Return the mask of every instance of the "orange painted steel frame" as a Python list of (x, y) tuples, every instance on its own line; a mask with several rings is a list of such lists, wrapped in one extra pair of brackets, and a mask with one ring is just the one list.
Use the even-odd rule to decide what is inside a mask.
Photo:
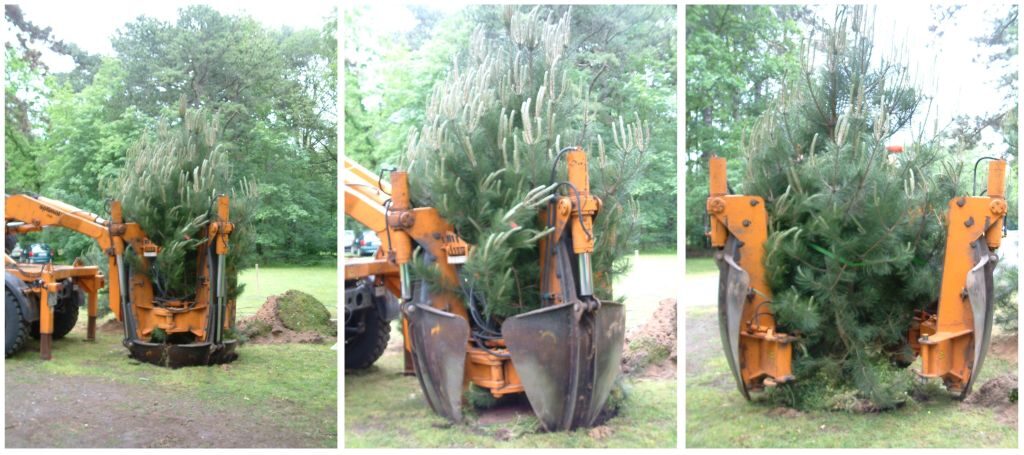
[[(413, 241), (436, 258), (436, 263), (445, 282), (453, 288), (458, 288), (458, 279), (454, 264), (464, 262), (469, 247), (454, 232), (453, 228), (441, 218), (435, 208), (412, 208), (409, 194), (408, 173), (394, 170), (390, 175), (390, 185), (378, 181), (376, 176), (350, 159), (345, 158), (345, 213), (379, 234), (381, 245), (375, 257), (370, 260), (346, 259), (345, 280), (361, 279), (373, 275), (378, 285), (383, 285), (394, 295), (401, 296), (400, 267), (412, 261)], [(491, 390), (496, 396), (524, 391), (510, 359), (495, 356), (470, 344), (467, 339), (466, 381)], [(431, 307), (458, 315), (468, 322), (468, 312), (459, 295), (451, 292), (442, 292), (432, 295)], [(411, 351), (407, 322), (403, 320), (403, 332), (406, 351)], [(389, 192), (391, 201), (390, 207), (385, 207)], [(494, 349), (504, 349), (495, 343)]]
[[(377, 233), (382, 244), (372, 261), (346, 260), (345, 280), (360, 279), (372, 275), (395, 295), (402, 295), (398, 268), (411, 261), (413, 241), (436, 258), (442, 277), (451, 288), (458, 288), (456, 264), (463, 263), (469, 252), (469, 247), (440, 216), (434, 208), (412, 208), (409, 195), (408, 174), (402, 171), (391, 171), (389, 186), (379, 181), (373, 173), (345, 157), (345, 212)], [(567, 224), (572, 223), (574, 252), (592, 252), (594, 239), (584, 233), (577, 217), (582, 217), (582, 225), (592, 232), (592, 219), (600, 208), (600, 199), (590, 194), (585, 151), (578, 148), (567, 154), (569, 180), (579, 192), (579, 205), (575, 193), (556, 200), (556, 228), (552, 242), (560, 238)], [(487, 389), (496, 397), (525, 391), (510, 358), (493, 355), (467, 340), (467, 349), (465, 381)], [(432, 295), (432, 307), (458, 315), (469, 322), (469, 315), (461, 296), (449, 292)], [(560, 278), (550, 266), (550, 284), (546, 295), (558, 295)], [(508, 354), (502, 339), (486, 342), (489, 349), (500, 354)], [(390, 208), (385, 208), (386, 194), (390, 193)], [(405, 349), (410, 351), (409, 337), (405, 336)], [(407, 334), (408, 324), (403, 320), (403, 334)], [(546, 258), (541, 257), (541, 267), (543, 271)], [(544, 250), (543, 239), (540, 248)]]
[(71, 266), (44, 264), (19, 264), (5, 254), (6, 271), (26, 283), (40, 283), (36, 285), (30, 285), (24, 292), (36, 295), (35, 301), (48, 303), (39, 305), (40, 357), (45, 360), (51, 360), (52, 335), (54, 328), (53, 307), (50, 303), (60, 291), (64, 281), (68, 279), (86, 293), (88, 321), (86, 341), (95, 341), (98, 291), (104, 284), (104, 278), (97, 266), (82, 266), (78, 260)]
[[(390, 185), (378, 181), (376, 176), (350, 159), (345, 158), (345, 213), (378, 233), (381, 243), (377, 253), (371, 260), (346, 259), (345, 280), (352, 280), (374, 276), (378, 285), (383, 285), (394, 295), (401, 296), (400, 267), (412, 261), (413, 241), (436, 258), (436, 263), (445, 282), (453, 288), (458, 286), (458, 279), (454, 264), (462, 262), (468, 253), (468, 246), (454, 232), (453, 228), (432, 208), (412, 208), (409, 194), (408, 173), (394, 170), (390, 175)], [(509, 359), (493, 355), (475, 346), (467, 346), (466, 380), (489, 389), (498, 396), (523, 391), (522, 386)], [(460, 296), (451, 292), (442, 292), (432, 295), (431, 307), (458, 315), (468, 322), (469, 316)], [(411, 350), (407, 322), (403, 320), (403, 332), (406, 352)], [(385, 207), (389, 192), (391, 201), (389, 207)]]
[[(8, 233), (23, 233), (41, 230), (48, 227), (63, 227), (93, 238), (108, 258), (109, 270), (118, 271), (118, 261), (129, 247), (138, 254), (143, 267), (148, 269), (150, 257), (154, 257), (161, 249), (149, 239), (137, 223), (124, 221), (120, 201), (111, 201), (111, 220), (105, 220), (99, 216), (58, 201), (39, 196), (17, 194), (5, 196), (5, 222), (19, 221), (25, 224), (7, 228)], [(109, 306), (119, 321), (125, 321), (120, 305), (123, 291), (128, 290), (136, 323), (136, 337), (147, 340), (157, 328), (169, 334), (190, 333), (205, 341), (209, 332), (206, 324), (209, 307), (209, 287), (213, 285), (205, 262), (207, 243), (200, 246), (197, 261), (201, 272), (194, 301), (180, 300), (164, 302), (159, 306), (155, 304), (152, 282), (142, 273), (135, 273), (125, 287), (116, 272), (105, 278), (109, 285)], [(218, 254), (227, 251), (227, 238), (233, 227), (228, 220), (228, 197), (220, 196), (217, 201), (218, 219), (211, 222), (206, 235), (213, 240)], [(51, 338), (52, 330), (52, 310), (46, 305), (40, 305), (41, 340)], [(224, 320), (225, 328), (229, 329), (234, 317), (234, 301), (229, 299)], [(54, 278), (79, 273), (90, 274), (88, 267), (79, 266), (84, 272), (62, 271), (60, 266), (56, 266)], [(95, 312), (90, 308), (90, 326), (94, 325)], [(96, 272), (95, 276), (100, 279), (97, 289), (102, 286), (103, 277)], [(45, 360), (50, 358), (49, 352), (40, 353)], [(94, 297), (90, 295), (90, 306), (95, 308)], [(49, 347), (49, 342), (41, 343), (41, 350)], [(81, 286), (87, 291), (95, 282)]]
[(710, 160), (710, 193), (707, 203), (707, 211), (710, 215), (710, 230), (708, 234), (713, 248), (723, 248), (730, 234), (742, 243), (743, 252), (738, 263), (749, 275), (751, 291), (743, 307), (742, 318), (743, 324), (740, 334), (740, 367), (742, 379), (749, 390), (759, 390), (766, 386), (772, 386), (792, 379), (792, 336), (776, 332), (776, 323), (770, 307), (772, 292), (767, 286), (763, 261), (764, 247), (768, 232), (767, 215), (763, 198), (757, 196), (735, 195), (728, 194), (726, 159), (713, 156)]
[(937, 315), (920, 315), (917, 333), (911, 330), (911, 346), (918, 347), (922, 360), (921, 376), (942, 378), (951, 391), (962, 391), (970, 381), (974, 362), (974, 342), (981, 342), (974, 330), (973, 314), (966, 286), (967, 275), (973, 266), (972, 244), (983, 239), (991, 251), (1000, 246), (1004, 218), (1007, 212), (1007, 204), (1005, 200), (1005, 161), (997, 160), (989, 162), (989, 174), (987, 196), (977, 197), (958, 197), (949, 202), (947, 234), (941, 289)]

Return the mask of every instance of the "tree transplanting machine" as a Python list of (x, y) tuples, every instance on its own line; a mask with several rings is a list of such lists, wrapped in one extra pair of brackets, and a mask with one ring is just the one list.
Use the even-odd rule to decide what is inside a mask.
[(5, 217), (8, 254), (17, 235), (54, 227), (62, 227), (93, 238), (108, 261), (110, 276), (104, 276), (97, 266), (84, 266), (77, 259), (72, 265), (36, 264), (19, 263), (5, 254), (5, 354), (8, 358), (21, 350), (30, 334), (39, 338), (41, 359), (51, 360), (52, 340), (64, 337), (76, 324), (83, 293), (87, 295), (87, 340), (95, 340), (98, 291), (109, 281), (109, 306), (124, 329), (124, 343), (132, 358), (161, 366), (177, 367), (223, 363), (235, 360), (237, 340), (225, 338), (234, 327), (235, 302), (228, 297), (225, 261), (233, 225), (229, 219), (228, 196), (219, 196), (209, 222), (195, 237), (204, 239), (191, 259), (195, 261), (196, 282), (195, 294), (187, 296), (167, 295), (161, 288), (156, 259), (162, 249), (150, 240), (137, 223), (125, 221), (119, 201), (111, 201), (109, 219), (48, 198), (29, 194), (5, 195)]
[[(989, 164), (987, 192), (980, 196), (961, 196), (950, 200), (947, 218), (947, 233), (940, 294), (937, 309), (917, 313), (908, 332), (907, 341), (915, 356), (920, 356), (922, 361), (921, 377), (941, 378), (947, 389), (958, 398), (964, 398), (970, 393), (974, 380), (980, 372), (990, 343), (994, 310), (993, 270), (998, 259), (994, 251), (1000, 246), (1004, 218), (1007, 212), (1005, 197), (1006, 161), (994, 159)], [(766, 283), (763, 261), (764, 245), (768, 235), (768, 219), (763, 197), (729, 194), (725, 158), (711, 157), (710, 162), (710, 191), (706, 206), (710, 221), (708, 233), (720, 271), (719, 300), (719, 322), (724, 350), (739, 390), (748, 400), (751, 392), (794, 380), (792, 373), (792, 344), (797, 338), (777, 331), (774, 317), (770, 307), (772, 294)]]
[[(385, 291), (401, 298), (407, 364), (412, 364), (428, 402), (437, 413), (455, 422), (462, 420), (462, 395), (469, 382), (488, 391), (495, 397), (524, 392), (543, 426), (551, 432), (591, 426), (601, 411), (619, 373), (624, 337), (624, 310), (619, 303), (599, 301), (594, 295), (590, 257), (594, 247), (593, 219), (601, 209), (600, 199), (590, 193), (586, 154), (580, 147), (562, 150), (567, 162), (569, 183), (579, 192), (554, 197), (538, 214), (554, 231), (539, 242), (542, 308), (506, 319), (497, 331), (481, 316), (479, 297), (463, 292), (432, 292), (425, 283), (410, 277), (410, 263), (417, 259), (436, 266), (451, 290), (464, 286), (461, 266), (474, 251), (432, 207), (412, 207), (407, 172), (392, 171), (389, 185), (379, 181), (377, 176), (349, 159), (345, 159), (345, 212), (379, 234), (382, 244), (375, 257), (364, 259), (349, 258), (345, 265), (346, 289), (346, 367), (353, 358), (362, 363), (350, 367), (369, 366), (384, 349), (377, 343), (366, 342), (366, 333), (387, 325)], [(378, 315), (378, 321), (366, 321), (371, 312)], [(414, 247), (420, 247), (424, 253), (414, 258)], [(373, 349), (369, 356), (361, 349)]]

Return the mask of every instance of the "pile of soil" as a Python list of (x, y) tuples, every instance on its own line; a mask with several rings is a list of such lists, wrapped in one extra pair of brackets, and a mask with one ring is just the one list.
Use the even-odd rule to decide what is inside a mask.
[(308, 294), (295, 290), (290, 290), (285, 293), (269, 297), (256, 314), (237, 322), (238, 332), (248, 338), (248, 342), (258, 344), (305, 343), (315, 343), (334, 342), (337, 334), (337, 327), (330, 317), (330, 313), (322, 303)]
[(653, 316), (642, 326), (629, 331), (626, 335), (622, 361), (623, 371), (628, 374), (652, 378), (676, 378), (677, 365), (677, 299), (666, 299), (661, 301)]
[(998, 420), (1005, 424), (1016, 427), (1018, 418), (1018, 404), (1015, 400), (1011, 401), (1011, 393), (1015, 398), (1018, 385), (1018, 377), (1014, 374), (1006, 374), (987, 381), (964, 400), (962, 406), (969, 409), (993, 409), (996, 413)]
[(122, 323), (115, 318), (111, 318), (97, 326), (97, 331), (101, 333), (123, 333), (124, 329)]

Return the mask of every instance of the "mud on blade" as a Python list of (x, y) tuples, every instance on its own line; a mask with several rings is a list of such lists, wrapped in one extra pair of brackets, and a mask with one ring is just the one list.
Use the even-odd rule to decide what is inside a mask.
[(562, 431), (591, 425), (600, 412), (619, 373), (624, 337), (624, 311), (621, 304), (609, 302), (602, 303), (596, 310), (586, 310), (580, 301), (540, 309), (510, 318), (502, 325), (502, 333), (532, 408), (547, 431)]
[(423, 304), (411, 303), (405, 306), (412, 346), (412, 355), (419, 381), (429, 404), (437, 413), (454, 422), (462, 421), (461, 405), (467, 341), (469, 337), (470, 328), (465, 319), (454, 314), (445, 312)]

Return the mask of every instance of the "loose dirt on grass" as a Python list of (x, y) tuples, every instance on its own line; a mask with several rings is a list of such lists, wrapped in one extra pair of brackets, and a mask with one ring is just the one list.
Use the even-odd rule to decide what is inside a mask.
[[(762, 401), (748, 402), (740, 396), (722, 351), (716, 308), (690, 308), (686, 310), (687, 440), (688, 447), (1012, 447), (1016, 447), (1017, 416), (1018, 404), (1010, 402), (1010, 391), (1017, 387), (1017, 335), (994, 336), (982, 376), (971, 395), (960, 404), (946, 393), (925, 397), (899, 409), (880, 413), (800, 411), (786, 407), (776, 407)], [(758, 432), (745, 432), (743, 428), (757, 428)]]
[(1018, 378), (1016, 374), (1005, 374), (989, 380), (975, 390), (963, 401), (962, 406), (967, 409), (992, 409), (1000, 422), (1016, 428), (1018, 419), (1018, 404), (1016, 400), (1011, 401), (1011, 395), (1018, 387)]
[(97, 331), (104, 333), (123, 333), (123, 324), (115, 318), (112, 318), (97, 326)]
[[(253, 346), (240, 348), (241, 358), (232, 364), (215, 367), (192, 367), (172, 370), (132, 361), (122, 346), (120, 323), (107, 321), (99, 324), (96, 342), (85, 342), (85, 324), (80, 324), (68, 336), (54, 343), (53, 361), (38, 360), (38, 341), (30, 340), (24, 351), (5, 361), (5, 443), (8, 448), (48, 447), (160, 448), (165, 447), (221, 448), (238, 447), (336, 447), (336, 375), (320, 374), (336, 366), (336, 356), (326, 347)], [(300, 392), (312, 397), (308, 403), (296, 398)], [(311, 349), (332, 354), (311, 355)], [(305, 374), (295, 374), (303, 368), (311, 370)], [(287, 371), (274, 375), (276, 369)]]
[(320, 302), (310, 295), (294, 290), (290, 290), (285, 293), (269, 297), (255, 314), (238, 322), (238, 331), (248, 338), (248, 344), (316, 343), (335, 342), (337, 331), (335, 323), (331, 321), (329, 312)]
[(677, 363), (677, 299), (666, 299), (661, 301), (653, 316), (641, 326), (630, 331), (626, 335), (622, 362), (623, 372), (634, 377), (645, 378), (668, 379), (676, 377)]
[(125, 383), (99, 378), (46, 375), (29, 368), (19, 368), (15, 371), (8, 370), (5, 390), (6, 448), (43, 447), (102, 447), (109, 448), (142, 447), (307, 447), (313, 442), (304, 435), (280, 424), (281, 415), (262, 417), (258, 409), (243, 411), (245, 418), (239, 418), (239, 410), (219, 409), (185, 391), (178, 393), (167, 388)]

